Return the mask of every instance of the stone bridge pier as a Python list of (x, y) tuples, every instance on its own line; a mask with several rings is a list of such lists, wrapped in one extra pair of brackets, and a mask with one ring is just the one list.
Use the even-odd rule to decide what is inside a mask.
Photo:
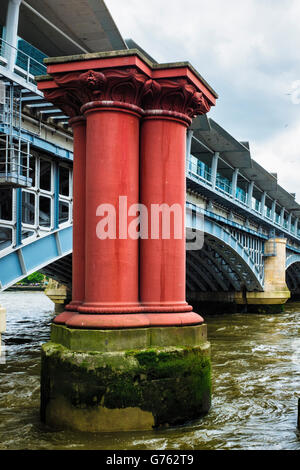
[(291, 296), (291, 294), (286, 283), (286, 248), (287, 240), (283, 238), (273, 238), (264, 243), (264, 288), (263, 292), (255, 292), (237, 293), (235, 297), (236, 304), (248, 305), (248, 311), (253, 311), (265, 313), (270, 312), (274, 312), (274, 313), (282, 311), (282, 307), (288, 300)]
[[(141, 430), (182, 423), (205, 414), (210, 408), (211, 384), (210, 347), (203, 318), (186, 302), (185, 283), (185, 168), (186, 130), (196, 115), (206, 114), (215, 103), (217, 95), (188, 63), (154, 65), (137, 50), (47, 59), (49, 76), (39, 77), (39, 86), (48, 101), (52, 102), (71, 118), (74, 130), (74, 192), (76, 200), (74, 206), (73, 257), (73, 299), (64, 312), (53, 321), (50, 342), (42, 347), (41, 419), (51, 426), (89, 431)], [(163, 208), (175, 210), (178, 223), (171, 224), (168, 237), (164, 231)], [(152, 206), (158, 211), (159, 231), (154, 230)]]

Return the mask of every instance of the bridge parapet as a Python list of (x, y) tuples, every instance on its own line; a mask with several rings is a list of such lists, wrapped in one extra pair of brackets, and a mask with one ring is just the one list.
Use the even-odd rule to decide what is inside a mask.
[(222, 207), (229, 215), (232, 211), (235, 217), (240, 217), (263, 230), (269, 235), (270, 231), (275, 230), (276, 236), (289, 238), (300, 245), (299, 215), (300, 207), (295, 200), (295, 194), (291, 194), (278, 184), (277, 175), (268, 172), (257, 163), (251, 156), (249, 144), (238, 142), (213, 120), (202, 116), (196, 118), (188, 132), (187, 159), (187, 186), (189, 190), (205, 198), (214, 206)]

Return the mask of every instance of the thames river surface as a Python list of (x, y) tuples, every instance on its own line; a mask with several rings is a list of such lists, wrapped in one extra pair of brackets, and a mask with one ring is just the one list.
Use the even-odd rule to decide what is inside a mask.
[(206, 417), (182, 427), (149, 432), (110, 434), (87, 434), (75, 432), (55, 432), (39, 422), (40, 345), (49, 339), (50, 325), (53, 315), (53, 303), (41, 292), (5, 292), (0, 295), (0, 304), (7, 309), (7, 331), (3, 338), (5, 345), (5, 356), (0, 359), (0, 449), (47, 449), (164, 450), (236, 449), (277, 450), (300, 450), (300, 434), (297, 430), (297, 408), (300, 395), (300, 304), (288, 304), (285, 314), (275, 315), (232, 314), (207, 316), (209, 337), (212, 347), (213, 377), (213, 398), (212, 409)]

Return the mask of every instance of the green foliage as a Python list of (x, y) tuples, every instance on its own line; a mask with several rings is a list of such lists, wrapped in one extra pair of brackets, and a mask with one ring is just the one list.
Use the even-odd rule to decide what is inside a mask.
[(22, 284), (31, 284), (42, 283), (44, 280), (45, 276), (42, 274), (38, 272), (36, 272), (30, 275), (26, 278), (22, 280)]

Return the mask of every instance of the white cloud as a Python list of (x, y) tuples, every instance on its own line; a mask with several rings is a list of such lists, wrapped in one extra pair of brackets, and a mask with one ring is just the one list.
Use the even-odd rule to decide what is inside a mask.
[(297, 177), (295, 169), (300, 167), (300, 152), (298, 155), (300, 128), (300, 105), (296, 106), (292, 103), (291, 95), (293, 82), (300, 79), (300, 4), (299, 0), (194, 0), (105, 0), (123, 36), (132, 38), (159, 62), (189, 60), (218, 93), (220, 97), (215, 108), (211, 113), (212, 117), (238, 140), (250, 140), (254, 158), (269, 169), (278, 173), (280, 182), (290, 191), (297, 192)]
[(300, 115), (298, 121), (290, 128), (288, 127), (268, 140), (257, 144), (257, 143), (252, 144), (252, 153), (255, 159), (269, 171), (272, 172), (278, 172), (278, 176), (279, 184), (292, 193), (299, 193), (300, 167)]

